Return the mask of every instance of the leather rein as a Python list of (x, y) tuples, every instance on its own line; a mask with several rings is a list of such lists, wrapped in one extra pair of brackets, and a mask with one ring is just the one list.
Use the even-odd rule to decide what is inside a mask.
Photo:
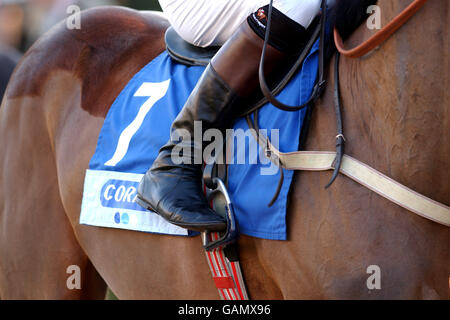
[(428, 0), (415, 0), (397, 16), (383, 28), (363, 43), (360, 45), (352, 49), (345, 49), (343, 43), (342, 39), (338, 31), (334, 28), (334, 39), (336, 47), (339, 53), (345, 56), (352, 58), (357, 58), (361, 57), (365, 55), (380, 45), (385, 41), (414, 15)]
[(344, 153), (345, 138), (343, 131), (340, 94), (339, 79), (339, 69), (340, 55), (342, 55), (353, 58), (358, 58), (367, 54), (380, 45), (392, 35), (414, 15), (428, 0), (414, 0), (411, 4), (383, 28), (374, 35), (360, 45), (350, 50), (345, 50), (342, 39), (336, 28), (334, 28), (334, 39), (336, 48), (338, 52), (336, 53), (334, 69), (334, 101), (337, 125), (336, 146), (336, 157), (334, 163), (334, 169), (333, 174), (329, 182), (325, 188), (328, 188), (334, 182), (338, 175), (341, 166)]

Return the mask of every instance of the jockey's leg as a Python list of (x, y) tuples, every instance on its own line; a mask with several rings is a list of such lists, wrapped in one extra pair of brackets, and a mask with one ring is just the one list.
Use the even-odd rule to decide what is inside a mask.
[(259, 8), (267, 4), (269, 0), (168, 0), (158, 0), (164, 12), (171, 25), (184, 40), (196, 46), (202, 47), (213, 46), (220, 46), (224, 44), (245, 20), (248, 16)]
[[(171, 25), (184, 40), (196, 46), (202, 47), (223, 45), (239, 27), (251, 13), (255, 12), (259, 8), (269, 3), (269, 0), (158, 0)], [(289, 17), (302, 25), (307, 27), (317, 12), (320, 4), (319, 0), (273, 0), (273, 5), (279, 10)], [(331, 0), (326, 1), (330, 4)]]
[[(157, 158), (140, 183), (136, 202), (144, 207), (154, 211), (173, 224), (197, 231), (225, 229), (226, 221), (210, 208), (202, 191), (202, 152), (204, 147), (202, 141), (193, 141), (195, 121), (201, 122), (201, 138), (206, 129), (215, 128), (221, 130), (231, 127), (233, 116), (241, 107), (241, 100), (255, 90), (258, 84), (257, 76), (266, 21), (267, 6), (250, 15), (218, 52), (206, 69), (171, 128), (171, 136), (169, 142), (162, 147)], [(310, 14), (310, 18), (301, 21), (307, 21), (307, 25), (303, 26), (274, 8), (273, 14), (271, 35), (267, 49), (265, 70), (270, 73), (287, 55), (299, 50), (306, 37), (306, 27), (318, 13), (320, 1), (316, 0), (316, 10)], [(299, 5), (312, 1), (300, 1)]]

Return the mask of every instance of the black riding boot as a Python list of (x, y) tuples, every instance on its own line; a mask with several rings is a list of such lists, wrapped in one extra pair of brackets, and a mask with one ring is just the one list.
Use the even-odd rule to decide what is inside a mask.
[[(203, 146), (202, 141), (194, 142), (194, 121), (201, 121), (202, 129), (202, 137), (205, 130), (212, 128), (223, 130), (231, 127), (233, 115), (239, 107), (240, 97), (247, 97), (258, 85), (258, 67), (263, 44), (264, 26), (266, 22), (265, 7), (256, 13), (250, 16), (224, 45), (215, 56), (204, 72), (180, 113), (174, 121), (171, 128), (171, 136), (169, 142), (161, 148), (157, 158), (140, 183), (136, 202), (142, 206), (155, 212), (173, 224), (196, 231), (213, 230), (221, 230), (226, 228), (226, 220), (210, 209), (202, 189), (202, 172)], [(265, 70), (268, 74), (288, 53), (298, 49), (305, 40), (306, 30), (274, 8), (271, 37), (267, 50)], [(180, 155), (179, 150), (192, 149), (182, 156), (184, 164), (171, 154), (176, 146), (175, 156)], [(196, 153), (201, 155), (200, 159), (195, 157)], [(184, 137), (179, 143), (180, 136)]]

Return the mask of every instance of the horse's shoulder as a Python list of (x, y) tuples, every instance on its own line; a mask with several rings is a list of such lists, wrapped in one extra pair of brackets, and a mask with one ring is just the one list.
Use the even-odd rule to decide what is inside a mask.
[(81, 15), (79, 29), (70, 29), (65, 20), (54, 27), (36, 42), (25, 55), (16, 71), (8, 93), (8, 97), (13, 97), (29, 95), (40, 95), (45, 81), (53, 71), (60, 70), (69, 71), (81, 80), (83, 90), (82, 105), (84, 109), (96, 115), (103, 115), (105, 106), (97, 110), (92, 101), (98, 100), (98, 94), (105, 90), (109, 92), (121, 84), (122, 79), (129, 78), (164, 49), (164, 33), (170, 24), (161, 14), (154, 12), (142, 12), (120, 7), (101, 7), (83, 11)]

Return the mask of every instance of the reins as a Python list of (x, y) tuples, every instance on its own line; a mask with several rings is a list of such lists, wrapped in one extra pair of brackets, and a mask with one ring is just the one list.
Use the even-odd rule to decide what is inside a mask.
[[(356, 58), (366, 54), (382, 43), (410, 18), (428, 0), (416, 0), (384, 28), (364, 43), (354, 49), (348, 50), (343, 49), (342, 39), (335, 28), (334, 34), (337, 50), (334, 66), (334, 103), (337, 123), (336, 152), (316, 151), (301, 151), (286, 153), (282, 153), (273, 146), (268, 138), (259, 133), (258, 116), (258, 108), (252, 111), (255, 119), (251, 119), (250, 114), (246, 115), (247, 122), (258, 144), (265, 149), (266, 157), (280, 167), (280, 178), (275, 195), (270, 202), (269, 207), (274, 204), (279, 195), (284, 178), (283, 170), (294, 170), (319, 171), (334, 170), (332, 177), (326, 188), (332, 184), (340, 172), (369, 189), (392, 202), (423, 217), (446, 226), (450, 226), (450, 208), (418, 193), (397, 182), (365, 164), (349, 156), (344, 154), (344, 148), (345, 138), (343, 134), (343, 128), (339, 82), (339, 63), (341, 53), (346, 56)], [(210, 235), (206, 234), (202, 236), (204, 247), (214, 251), (207, 252), (208, 261), (217, 287), (222, 298), (228, 300), (244, 300), (249, 299), (239, 264), (235, 239), (230, 236), (230, 227), (220, 240), (218, 234)], [(267, 44), (270, 27), (272, 0), (271, 0), (264, 47), (259, 72), (261, 87), (266, 97), (274, 106), (287, 111), (297, 111), (316, 101), (320, 96), (324, 87), (324, 38), (326, 1), (322, 0), (321, 41), (319, 56), (319, 72), (317, 81), (310, 99), (302, 106), (287, 106), (274, 98), (274, 92), (270, 92), (264, 79), (264, 55)], [(226, 208), (228, 220), (233, 222), (234, 216), (231, 202), (228, 198)], [(307, 53), (303, 52), (299, 58), (301, 63), (304, 59)], [(227, 196), (226, 186), (222, 184), (222, 192)], [(213, 177), (212, 171), (214, 163), (207, 172), (211, 171), (207, 176)], [(222, 265), (220, 265), (217, 255), (221, 257)], [(215, 255), (215, 260), (211, 259), (211, 254)], [(235, 236), (238, 231), (232, 231)], [(229, 246), (220, 246), (224, 243)], [(235, 230), (233, 223), (231, 229)]]
[(380, 45), (385, 41), (414, 15), (428, 0), (415, 0), (388, 24), (363, 43), (360, 45), (352, 49), (345, 49), (342, 39), (338, 31), (334, 28), (334, 39), (336, 47), (339, 53), (345, 56), (352, 58), (358, 58), (363, 56), (371, 51)]
[[(412, 17), (428, 0), (413, 0), (415, 1), (411, 4), (382, 29), (356, 48), (349, 50), (344, 49), (342, 39), (335, 27), (334, 32), (334, 38), (337, 51), (335, 58), (334, 71), (334, 103), (335, 107), (337, 131), (336, 140), (336, 155), (332, 165), (333, 173), (331, 178), (325, 188), (328, 188), (336, 179), (340, 171), (342, 162), (344, 155), (345, 137), (343, 133), (342, 108), (340, 99), (339, 76), (339, 68), (340, 54), (354, 58), (361, 57), (380, 45)], [(259, 71), (260, 87), (266, 99), (279, 109), (287, 111), (297, 111), (302, 109), (310, 104), (315, 102), (321, 95), (325, 86), (326, 80), (324, 80), (324, 65), (325, 61), (324, 52), (324, 45), (326, 22), (326, 0), (321, 0), (321, 7), (320, 35), (319, 54), (318, 77), (311, 96), (307, 102), (299, 106), (288, 106), (277, 100), (268, 87), (264, 77), (264, 61), (265, 53), (269, 38), (272, 14), (272, 4), (273, 0), (271, 0), (269, 6), (269, 11), (266, 32)], [(269, 207), (273, 205), (279, 195), (284, 178), (283, 171), (284, 165), (278, 157), (273, 155), (269, 147), (270, 141), (266, 138), (260, 136), (258, 132), (255, 138), (260, 145), (265, 148), (266, 156), (279, 166), (281, 172), (279, 182), (274, 197), (269, 203)], [(253, 122), (247, 114), (247, 121), (250, 128), (258, 129), (257, 118), (258, 113), (255, 109)], [(305, 55), (304, 51), (301, 56)]]
[(334, 75), (334, 103), (335, 107), (337, 132), (336, 141), (336, 156), (333, 164), (334, 170), (331, 178), (329, 182), (325, 187), (326, 188), (330, 187), (337, 177), (340, 171), (343, 157), (344, 155), (345, 138), (343, 133), (342, 108), (340, 98), (339, 75), (339, 69), (340, 55), (356, 58), (360, 57), (368, 53), (375, 48), (380, 45), (392, 35), (397, 30), (404, 24), (424, 5), (427, 0), (416, 0), (404, 10), (382, 29), (366, 41), (354, 49), (346, 50), (343, 47), (342, 39), (335, 27), (334, 30), (334, 35), (335, 45), (338, 51), (335, 56)]
[[(273, 0), (270, 0), (269, 7), (267, 24), (265, 33), (265, 37), (263, 46), (259, 68), (259, 80), (261, 91), (269, 102), (276, 107), (285, 111), (298, 111), (306, 107), (311, 103), (314, 103), (321, 95), (325, 87), (326, 81), (324, 78), (325, 56), (325, 43), (326, 13), (326, 0), (321, 0), (320, 36), (319, 43), (318, 79), (313, 89), (313, 91), (309, 99), (303, 104), (296, 106), (289, 106), (276, 99), (273, 93), (268, 86), (264, 76), (264, 68), (267, 45), (268, 46), (271, 27), (273, 4)], [(299, 60), (303, 62), (303, 58)], [(305, 55), (309, 52), (304, 52)]]

